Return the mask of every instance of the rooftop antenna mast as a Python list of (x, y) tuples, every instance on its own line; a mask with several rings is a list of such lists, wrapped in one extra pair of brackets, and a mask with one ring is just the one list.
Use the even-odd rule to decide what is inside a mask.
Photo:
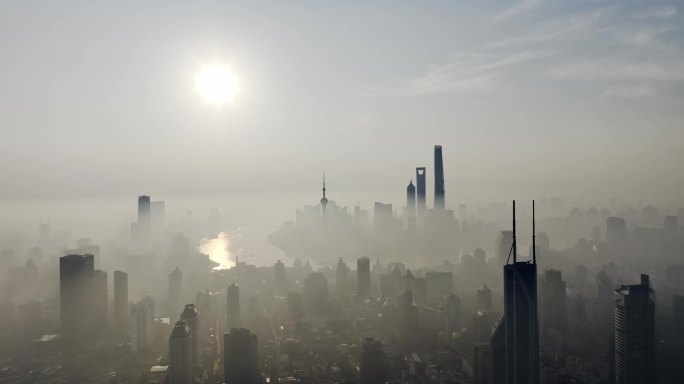
[(533, 264), (536, 264), (536, 235), (535, 214), (535, 204), (534, 199), (532, 203), (533, 224), (532, 245), (533, 250), (532, 254), (532, 258)]
[(513, 263), (515, 264), (517, 261), (517, 252), (516, 231), (516, 209), (515, 200), (513, 200), (513, 230), (512, 237), (513, 257)]

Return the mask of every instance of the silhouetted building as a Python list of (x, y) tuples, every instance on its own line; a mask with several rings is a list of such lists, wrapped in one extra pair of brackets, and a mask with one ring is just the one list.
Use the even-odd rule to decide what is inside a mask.
[(136, 353), (146, 349), (150, 344), (153, 338), (154, 316), (154, 303), (151, 297), (147, 296), (141, 301), (131, 305), (129, 325), (130, 343), (131, 352)]
[(43, 310), (41, 302), (37, 300), (30, 300), (30, 301), (17, 305), (16, 311), (17, 319), (17, 332), (19, 336), (25, 340), (34, 340), (43, 335)]
[(411, 181), (407, 187), (407, 197), (406, 210), (407, 224), (408, 230), (413, 231), (416, 229), (416, 189), (411, 179)]
[(68, 255), (60, 258), (60, 318), (61, 336), (64, 341), (69, 343), (78, 344), (82, 343), (89, 336), (87, 333), (90, 308), (90, 291), (88, 285), (94, 273), (94, 255)]
[(453, 294), (445, 295), (445, 305), (444, 318), (445, 334), (448, 340), (453, 333), (457, 330), (459, 325), (461, 314), (461, 302), (459, 297)]
[(177, 310), (177, 307), (180, 306), (181, 300), (182, 290), (182, 286), (183, 280), (182, 273), (179, 267), (176, 267), (174, 271), (173, 270), (169, 276), (169, 304), (172, 310)]
[(453, 293), (453, 274), (450, 272), (443, 272), (433, 271), (425, 273), (426, 289), (426, 299), (428, 304), (438, 304), (443, 302), (445, 296)]
[(200, 340), (199, 323), (199, 315), (197, 309), (194, 304), (186, 304), (183, 311), (180, 316), (181, 320), (185, 321), (188, 326), (190, 330), (191, 344), (191, 352), (192, 356), (193, 366), (199, 365), (200, 357), (200, 353), (199, 344)]
[(348, 281), (348, 277), (350, 269), (349, 268), (341, 257), (339, 257), (335, 272), (335, 280), (336, 290), (339, 295), (345, 295), (349, 292)]
[(192, 342), (191, 331), (186, 322), (181, 320), (176, 323), (169, 337), (169, 364), (167, 380), (171, 384), (193, 384), (193, 379)]
[(240, 297), (239, 288), (237, 284), (233, 283), (227, 288), (227, 320), (229, 328), (238, 328), (242, 326), (242, 319), (240, 309)]
[(277, 260), (274, 266), (274, 268), (276, 295), (282, 295), (284, 296), (287, 291), (287, 282), (285, 272), (285, 265), (281, 260)]
[(304, 281), (304, 286), (303, 290), (304, 296), (304, 302), (307, 310), (317, 313), (322, 313), (324, 312), (329, 295), (327, 280), (323, 274), (319, 272), (312, 272), (307, 275)]
[(109, 305), (108, 300), (108, 281), (106, 272), (99, 270), (95, 270), (92, 276), (92, 280), (90, 296), (92, 303), (91, 307), (92, 311), (90, 315), (93, 321), (92, 328), (95, 332), (102, 333), (107, 326), (109, 317), (108, 314)]
[(595, 317), (594, 322), (601, 333), (606, 334), (611, 330), (614, 322), (614, 288), (615, 290), (613, 279), (603, 269), (596, 275), (597, 292), (598, 294), (594, 302), (594, 307), (593, 312)]
[(473, 372), (473, 384), (492, 384), (491, 379), (491, 348), (489, 343), (480, 343), (474, 345)]
[(398, 320), (400, 336), (403, 340), (415, 336), (418, 331), (419, 325), (419, 312), (418, 308), (413, 301), (413, 296), (411, 291), (405, 291), (397, 297)]
[(287, 301), (288, 319), (294, 323), (298, 323), (302, 318), (304, 313), (301, 296), (298, 292), (292, 292), (288, 294)]
[(154, 201), (150, 203), (151, 225), (151, 229), (155, 236), (161, 235), (165, 226), (165, 201)]
[(325, 175), (323, 175), (322, 197), (320, 200), (321, 208), (321, 214), (323, 219), (325, 219), (327, 215), (327, 210), (328, 200), (326, 196), (326, 192)]
[(385, 356), (382, 345), (380, 342), (372, 338), (367, 338), (363, 341), (359, 363), (359, 384), (374, 384), (385, 383), (387, 379), (387, 375), (385, 365)]
[(511, 251), (513, 240), (513, 235), (512, 231), (500, 231), (499, 235), (497, 239), (497, 257), (498, 261), (502, 264), (507, 264), (508, 262), (509, 255)]
[(607, 221), (606, 234), (606, 241), (611, 244), (615, 244), (620, 243), (625, 240), (626, 232), (626, 222), (623, 218), (617, 217), (608, 217)]
[(364, 299), (368, 298), (370, 295), (370, 259), (365, 256), (357, 259), (357, 298)]
[(614, 291), (619, 296), (615, 303), (615, 384), (640, 383), (655, 383), (655, 293), (651, 287), (648, 275), (641, 275), (640, 284), (622, 286)]
[(215, 300), (215, 295), (208, 289), (204, 291), (198, 291), (195, 298), (195, 303), (199, 316), (199, 324), (201, 336), (203, 339), (205, 336), (205, 332), (215, 325), (216, 316), (214, 298)]
[(566, 322), (566, 282), (562, 280), (562, 274), (560, 270), (551, 269), (546, 271), (541, 298), (542, 302), (543, 318), (543, 328), (546, 330), (551, 328), (559, 330), (565, 330)]
[(492, 294), (490, 289), (485, 284), (482, 289), (478, 289), (476, 295), (476, 303), (477, 309), (487, 311), (491, 310), (492, 304)]
[(128, 327), (129, 314), (128, 291), (128, 274), (122, 271), (114, 271), (114, 321), (115, 327), (119, 330), (126, 330)]
[[(504, 315), (491, 339), (493, 383), (526, 384), (539, 384), (539, 338), (537, 304), (537, 273), (536, 257), (534, 253), (531, 261), (518, 262), (515, 232), (515, 200), (513, 204), (512, 263), (504, 265)], [(533, 201), (533, 249), (535, 249), (534, 206)]]
[[(506, 343), (506, 318), (502, 317), (499, 323), (495, 329), (490, 339), (490, 346), (491, 366), (490, 375), (492, 384), (505, 384), (510, 382), (507, 379), (507, 373), (508, 373), (506, 365), (507, 354)], [(514, 376), (510, 377), (512, 381)]]
[(226, 384), (256, 384), (261, 382), (258, 371), (258, 360), (257, 337), (247, 329), (243, 328), (233, 328), (230, 333), (224, 335), (224, 372)]
[(377, 234), (385, 234), (390, 233), (393, 228), (394, 219), (392, 209), (392, 204), (387, 204), (380, 202), (374, 202), (374, 212), (373, 220), (374, 228)]
[(425, 217), (427, 209), (426, 194), (426, 167), (416, 167), (416, 179), (417, 183), (416, 187), (417, 203), (417, 215), (421, 221)]
[(676, 335), (680, 337), (680, 338), (684, 337), (684, 295), (673, 295), (673, 327)]
[(151, 231), (151, 205), (150, 196), (144, 195), (138, 196), (138, 217), (137, 228), (139, 239), (143, 242), (148, 242)]
[(434, 209), (445, 210), (445, 201), (444, 178), (443, 162), (442, 153), (442, 145), (435, 145), (434, 150), (434, 170), (435, 180), (434, 203)]

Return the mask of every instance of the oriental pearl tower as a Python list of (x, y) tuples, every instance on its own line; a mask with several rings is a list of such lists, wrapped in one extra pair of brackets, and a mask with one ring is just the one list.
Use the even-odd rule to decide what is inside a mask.
[(322, 189), (323, 195), (320, 201), (322, 212), (322, 216), (324, 220), (326, 216), (326, 215), (328, 200), (326, 197), (325, 175), (325, 173), (323, 173), (323, 174), (323, 182)]

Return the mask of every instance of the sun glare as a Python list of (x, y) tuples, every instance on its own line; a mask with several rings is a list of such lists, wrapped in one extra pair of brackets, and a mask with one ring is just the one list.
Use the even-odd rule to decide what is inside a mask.
[(229, 67), (218, 64), (204, 67), (195, 77), (195, 87), (197, 92), (207, 101), (214, 104), (221, 105), (233, 101), (239, 92), (239, 80), (237, 76)]

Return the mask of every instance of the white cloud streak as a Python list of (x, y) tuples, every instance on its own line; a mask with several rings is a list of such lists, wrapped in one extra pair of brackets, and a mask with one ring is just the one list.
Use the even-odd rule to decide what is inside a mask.
[(422, 74), (411, 77), (407, 80), (395, 86), (389, 87), (367, 86), (362, 88), (362, 93), (367, 95), (397, 97), (456, 92), (461, 91), (490, 91), (495, 89), (510, 67), (545, 56), (548, 53), (536, 51), (526, 51), (500, 56), (489, 53), (476, 52), (465, 55), (454, 56), (446, 63), (434, 66)]
[(491, 20), (490, 23), (494, 24), (502, 22), (512, 18), (529, 10), (537, 7), (541, 4), (541, 0), (522, 0), (517, 3), (494, 16)]

